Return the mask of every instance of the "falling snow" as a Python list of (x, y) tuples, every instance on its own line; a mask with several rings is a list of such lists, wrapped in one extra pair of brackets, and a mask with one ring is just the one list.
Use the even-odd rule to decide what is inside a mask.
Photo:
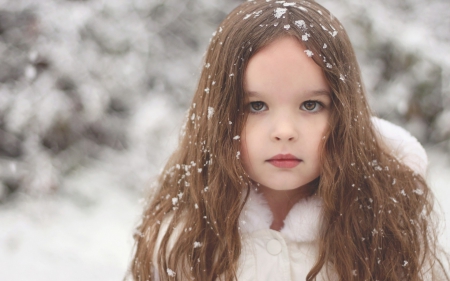
[(423, 195), (424, 194), (423, 190), (419, 189), (416, 189), (412, 191), (418, 195)]
[(304, 51), (308, 57), (312, 57), (313, 56), (313, 52), (310, 50), (306, 50)]
[(278, 8), (274, 11), (274, 15), (276, 18), (280, 18), (286, 13), (287, 9), (285, 8)]
[(167, 274), (171, 277), (175, 277), (176, 273), (172, 270), (169, 268), (167, 268)]
[(308, 38), (312, 36), (308, 33), (304, 33), (306, 34), (302, 35), (302, 41), (308, 41)]
[(298, 20), (293, 23), (298, 27), (302, 29), (307, 29), (307, 28), (306, 24), (304, 20)]
[(213, 107), (208, 107), (208, 114), (207, 116), (208, 120), (212, 118), (214, 114), (215, 111)]
[[(140, 166), (145, 162), (140, 160), (142, 155), (151, 155), (155, 162), (162, 163), (176, 142), (168, 146), (161, 146), (158, 142), (166, 144), (168, 140), (177, 138), (172, 134), (178, 130), (178, 122), (182, 117), (177, 112), (185, 112), (185, 108), (171, 108), (171, 106), (157, 106), (148, 111), (147, 105), (156, 96), (152, 94), (146, 99), (133, 99), (139, 101), (137, 105), (130, 103), (130, 112), (134, 113), (142, 111), (148, 113), (143, 119), (141, 115), (136, 114), (136, 119), (130, 119), (124, 124), (131, 124), (127, 130), (132, 133), (131, 144), (129, 148), (121, 152), (116, 153), (113, 161), (110, 157), (99, 167), (93, 168), (92, 164), (83, 165), (84, 174), (68, 181), (77, 183), (71, 185), (75, 195), (82, 195), (62, 200), (59, 195), (55, 201), (52, 197), (42, 200), (36, 200), (32, 198), (20, 199), (9, 203), (8, 208), (3, 208), (0, 213), (0, 221), (5, 231), (0, 242), (7, 246), (0, 256), (4, 266), (2, 276), (6, 280), (50, 280), (55, 276), (64, 272), (68, 280), (96, 280), (95, 276), (103, 276), (107, 279), (113, 279), (123, 275), (129, 265), (129, 252), (132, 247), (131, 236), (136, 218), (142, 211), (135, 197), (142, 195), (138, 192), (129, 193), (130, 189), (122, 187), (135, 186), (142, 186), (140, 182), (132, 182), (129, 171), (133, 171), (133, 178), (147, 179), (151, 175), (158, 174), (158, 167), (150, 166)], [(379, 9), (367, 10), (367, 5), (348, 5), (349, 1), (345, 1), (341, 4), (354, 11), (361, 9), (374, 13), (369, 20), (374, 23), (375, 33), (389, 38), (395, 46), (401, 45), (402, 50), (406, 52), (415, 51), (415, 55), (422, 59), (430, 58), (439, 62), (438, 66), (448, 70), (448, 60), (439, 47), (446, 46), (446, 41), (439, 41), (439, 37), (434, 35), (434, 31), (423, 29), (424, 23), (420, 21), (420, 14), (431, 15), (427, 13), (418, 13), (418, 17), (408, 25), (412, 32), (417, 25), (427, 36), (406, 36), (409, 32), (400, 33), (394, 32), (398, 20), (385, 17), (382, 13), (393, 6), (377, 4)], [(194, 52), (183, 44), (159, 49), (153, 49), (161, 39), (159, 35), (143, 36), (139, 29), (139, 25), (134, 25), (125, 36), (133, 42), (143, 42), (142, 46), (146, 46), (145, 37), (158, 39), (152, 45), (152, 52), (156, 51), (155, 58), (166, 57), (171, 68), (162, 60), (157, 64), (146, 66), (152, 75), (156, 75), (159, 71), (161, 76), (155, 76), (157, 80), (166, 81), (175, 89), (174, 93), (179, 92), (180, 84), (184, 92), (187, 87), (193, 89), (194, 80), (191, 74), (197, 71), (199, 60), (206, 45)], [(76, 36), (76, 40), (71, 40), (71, 34), (66, 34), (67, 29), (57, 27), (52, 29), (58, 32), (57, 36), (64, 36), (64, 42), (71, 43), (60, 46), (54, 43), (60, 40), (51, 41), (41, 40), (57, 51), (52, 54), (44, 54), (52, 63), (52, 68), (58, 70), (58, 57), (53, 54), (69, 54), (75, 50), (86, 50), (89, 56), (84, 55), (78, 51), (72, 56), (79, 59), (82, 65), (84, 57), (91, 60), (80, 68), (78, 64), (65, 64), (65, 73), (70, 77), (74, 73), (88, 69), (91, 63), (100, 69), (106, 69), (105, 76), (113, 82), (117, 74), (124, 75), (121, 71), (111, 72), (109, 70), (120, 70), (120, 67), (105, 67), (100, 59), (96, 59), (94, 48)], [(82, 17), (72, 17), (73, 10), (61, 8), (67, 1), (48, 0), (41, 6), (42, 13), (46, 13), (44, 29), (52, 22), (56, 22), (65, 12), (70, 14), (65, 18), (73, 30), (77, 28), (86, 29), (86, 23), (98, 16), (97, 9), (91, 5), (94, 1), (77, 1), (75, 6), (78, 15), (79, 8), (83, 7)], [(437, 193), (437, 200), (448, 197), (448, 191), (447, 184), (450, 180), (447, 172), (449, 167), (443, 159), (445, 154), (437, 153), (430, 165), (432, 185)], [(127, 4), (126, 0), (109, 1), (115, 4), (107, 7), (113, 11), (108, 17), (122, 26), (126, 26), (127, 19), (124, 11), (117, 13), (112, 9), (117, 9)], [(81, 94), (86, 90), (90, 93), (99, 93), (102, 100), (109, 100), (109, 95), (100, 87), (77, 78), (76, 82)], [(50, 79), (49, 73), (44, 70), (42, 74), (32, 65), (26, 65), (24, 69), (24, 79), (46, 79)], [(136, 86), (144, 83), (137, 82), (141, 73), (145, 75), (145, 71), (132, 71), (127, 79), (128, 83), (123, 85), (132, 89), (129, 93), (141, 91)], [(197, 33), (200, 38), (207, 38), (215, 27), (207, 26), (202, 32), (202, 17), (198, 17), (191, 23), (199, 29)], [(215, 12), (227, 5), (225, 1), (217, 2), (213, 5), (205, 5), (204, 15), (209, 25), (211, 11)], [(133, 138), (143, 139), (138, 142), (150, 140), (142, 136), (151, 136), (151, 149), (143, 150), (136, 149), (144, 145), (135, 145)], [(163, 83), (161, 87), (150, 93), (160, 92), (164, 94), (158, 99), (165, 100), (164, 96), (170, 97), (167, 104), (170, 104), (171, 92), (167, 86)], [(373, 102), (381, 109), (391, 110), (387, 100), (380, 99)], [(356, 36), (349, 34), (353, 41), (360, 46), (365, 42), (364, 36)], [(363, 61), (362, 69), (368, 68), (370, 74), (376, 70), (375, 66)], [(450, 249), (449, 230), (442, 237), (445, 245)], [(446, 29), (435, 28), (437, 34), (446, 40)], [(114, 29), (113, 38), (122, 38), (123, 29)], [(97, 79), (98, 84), (113, 85), (101, 75)], [(139, 65), (143, 60), (137, 60), (138, 64), (129, 61), (130, 69), (140, 69)], [(104, 230), (113, 230), (109, 232), (114, 243), (110, 243), (110, 239), (104, 240)], [(24, 5), (29, 2), (39, 8), (41, 2), (32, 0), (20, 1)], [(47, 237), (48, 230), (55, 230), (52, 244)], [(80, 251), (80, 243), (90, 246), (91, 251)], [(177, 59), (173, 66), (173, 47), (178, 48)], [(377, 80), (377, 76), (369, 77), (368, 89)], [(154, 18), (146, 19), (144, 26), (157, 23)], [(407, 196), (424, 194), (420, 189), (407, 194)], [(56, 247), (55, 240), (65, 245), (63, 254), (60, 247)], [(109, 220), (101, 220), (104, 214), (110, 214), (113, 219)], [(21, 267), (22, 263), (27, 265), (27, 271), (14, 270)], [(51, 257), (66, 255), (71, 259), (55, 259)], [(31, 86), (38, 94), (41, 86), (35, 84)], [(115, 21), (114, 14), (124, 16), (123, 20)], [(136, 120), (145, 120), (144, 125), (136, 126)], [(446, 205), (442, 204), (446, 214), (450, 214), (450, 210)], [(447, 5), (448, 0), (436, 0), (443, 5)], [(134, 45), (130, 52), (126, 52), (125, 56), (136, 56), (132, 53)], [(184, 29), (191, 30), (193, 26), (189, 22)], [(102, 23), (102, 18), (98, 17), (93, 23)], [(419, 38), (425, 38), (434, 44), (428, 44)], [(99, 148), (99, 155), (104, 161), (104, 155)], [(137, 22), (135, 16), (131, 15), (132, 23)], [(40, 49), (40, 43), (35, 43), (36, 50)], [(95, 189), (89, 188), (95, 180)], [(199, 39), (200, 44), (207, 44), (207, 40), (201, 43), (203, 39)], [(111, 155), (111, 149), (107, 148), (107, 155)], [(100, 58), (107, 56), (109, 54), (101, 53)], [(118, 131), (123, 130), (118, 126), (113, 126)], [(41, 12), (39, 10), (34, 16), (39, 17)], [(46, 34), (40, 35), (43, 39), (48, 38)], [(391, 27), (388, 31), (379, 27)], [(216, 37), (219, 30), (214, 32), (212, 36)], [(214, 8), (210, 11), (206, 10), (209, 6)], [(139, 4), (136, 8), (141, 8), (145, 6)], [(120, 59), (120, 54), (112, 54)], [(30, 62), (35, 61), (30, 54)], [(40, 120), (32, 120), (39, 125)], [(19, 173), (21, 163), (17, 163)], [(405, 195), (397, 194), (401, 199)], [(64, 187), (60, 193), (65, 194)], [(87, 201), (90, 208), (85, 207)], [(54, 71), (55, 75), (62, 72)], [(69, 179), (64, 178), (64, 184)], [(113, 215), (119, 209), (118, 215)], [(81, 44), (85, 48), (78, 48)], [(169, 69), (176, 69), (176, 73)], [(170, 10), (166, 9), (169, 16)], [(194, 103), (191, 108), (196, 108)], [(128, 171), (124, 174), (121, 170)], [(196, 64), (193, 58), (197, 58)], [(178, 76), (184, 73), (190, 74)], [(37, 103), (35, 109), (39, 108)], [(324, 2), (333, 2), (328, 0)]]

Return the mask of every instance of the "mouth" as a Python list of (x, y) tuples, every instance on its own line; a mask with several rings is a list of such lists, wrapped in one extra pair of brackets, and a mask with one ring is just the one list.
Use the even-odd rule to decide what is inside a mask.
[(279, 154), (265, 161), (276, 167), (281, 168), (293, 168), (297, 166), (302, 160), (290, 154)]

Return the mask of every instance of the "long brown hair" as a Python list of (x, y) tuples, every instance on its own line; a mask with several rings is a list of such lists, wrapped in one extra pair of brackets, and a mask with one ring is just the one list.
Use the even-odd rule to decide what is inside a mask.
[(156, 273), (163, 280), (182, 280), (194, 277), (198, 280), (214, 280), (220, 276), (223, 280), (235, 280), (241, 248), (238, 220), (251, 184), (239, 160), (240, 143), (236, 137), (242, 132), (246, 120), (245, 95), (243, 88), (244, 71), (250, 58), (262, 48), (282, 36), (294, 36), (310, 51), (315, 62), (322, 68), (332, 91), (332, 110), (329, 129), (322, 150), (322, 168), (317, 193), (323, 200), (323, 225), (319, 239), (319, 258), (306, 279), (313, 280), (325, 264), (331, 264), (340, 280), (422, 280), (427, 266), (431, 268), (436, 246), (434, 228), (429, 217), (432, 211), (432, 196), (424, 179), (399, 161), (386, 150), (374, 131), (357, 61), (349, 39), (340, 22), (323, 7), (313, 1), (270, 1), (263, 0), (245, 2), (232, 11), (215, 32), (208, 48), (199, 82), (182, 131), (178, 148), (172, 155), (159, 178), (157, 191), (149, 200), (135, 236), (136, 250), (130, 271), (134, 280), (153, 280)]

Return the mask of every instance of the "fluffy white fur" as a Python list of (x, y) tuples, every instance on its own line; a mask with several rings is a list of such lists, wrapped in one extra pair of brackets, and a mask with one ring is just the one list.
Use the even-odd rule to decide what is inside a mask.
[(428, 161), (427, 155), (425, 150), (417, 140), (416, 138), (412, 136), (409, 132), (400, 127), (385, 120), (374, 117), (372, 119), (373, 126), (379, 133), (379, 137), (387, 146), (390, 151), (388, 151), (400, 161), (408, 166), (415, 172), (423, 177), (426, 176)]
[(270, 209), (266, 200), (262, 194), (258, 193), (251, 187), (249, 196), (247, 201), (242, 211), (240, 216), (239, 223), (241, 233), (251, 233), (263, 229), (269, 229), (271, 224), (273, 220), (273, 215)]
[[(284, 221), (284, 225), (280, 232), (282, 234), (291, 241), (300, 242), (310, 242), (317, 239), (319, 232), (322, 205), (322, 201), (318, 196), (313, 196), (309, 198), (301, 200), (294, 205)], [(239, 221), (241, 233), (251, 233), (263, 229), (269, 229), (273, 219), (273, 216), (267, 203), (263, 195), (251, 188), (249, 197), (240, 217), (240, 221)]]

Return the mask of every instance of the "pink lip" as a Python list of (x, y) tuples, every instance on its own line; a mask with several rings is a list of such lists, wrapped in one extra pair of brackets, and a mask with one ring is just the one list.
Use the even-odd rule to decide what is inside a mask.
[(266, 161), (278, 168), (293, 168), (297, 166), (302, 160), (290, 154), (279, 154), (267, 160)]

